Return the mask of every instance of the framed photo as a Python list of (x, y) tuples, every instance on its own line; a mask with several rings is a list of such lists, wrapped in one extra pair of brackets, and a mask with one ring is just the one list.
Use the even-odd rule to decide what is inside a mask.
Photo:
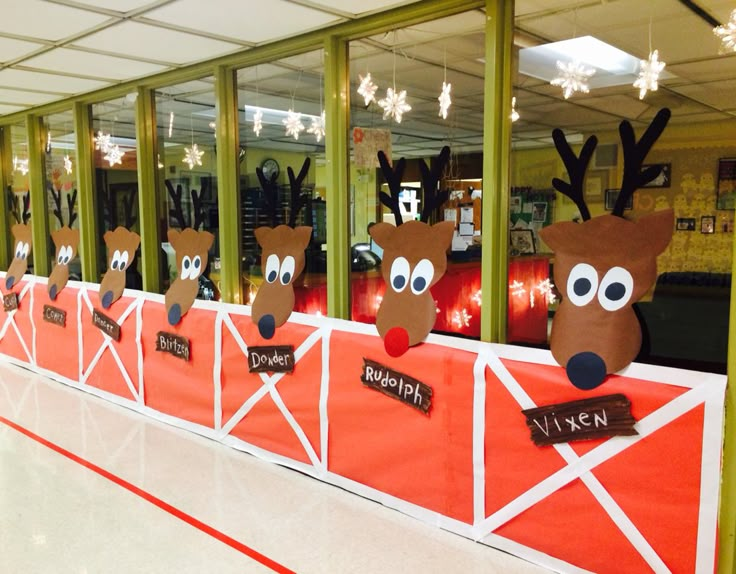
[(585, 195), (587, 199), (601, 200), (603, 191), (609, 186), (609, 174), (608, 170), (592, 170), (586, 174), (585, 185)]
[[(605, 189), (605, 209), (609, 211), (613, 210), (620, 192), (620, 189)], [(624, 208), (626, 210), (633, 210), (633, 196), (630, 196), (627, 201)]]
[(667, 188), (671, 187), (671, 163), (664, 163), (660, 164), (642, 164), (642, 170), (654, 166), (659, 166), (662, 168), (659, 176), (644, 186), (646, 188)]
[(718, 168), (717, 199), (716, 209), (723, 210), (734, 210), (736, 207), (736, 158), (720, 158)]
[(547, 217), (547, 210), (548, 204), (545, 202), (534, 202), (533, 205), (532, 217), (532, 221), (538, 221), (542, 222), (546, 221)]
[(706, 234), (711, 234), (715, 233), (715, 216), (711, 215), (712, 216), (701, 216), (701, 233)]
[(676, 218), (676, 231), (695, 231), (696, 222), (696, 218)]
[(535, 254), (535, 247), (533, 231), (530, 229), (510, 229), (510, 246), (512, 255), (515, 254), (521, 255), (530, 254)]

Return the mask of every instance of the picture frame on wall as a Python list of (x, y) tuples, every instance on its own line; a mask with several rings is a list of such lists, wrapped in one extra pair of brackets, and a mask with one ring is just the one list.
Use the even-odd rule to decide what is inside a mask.
[(510, 249), (512, 255), (521, 255), (536, 254), (534, 236), (532, 229), (510, 229)]
[[(609, 211), (613, 210), (620, 192), (620, 189), (605, 189), (605, 209)], [(633, 196), (630, 196), (627, 201), (624, 208), (626, 210), (633, 210)]]
[(718, 166), (717, 195), (716, 209), (721, 210), (732, 210), (736, 209), (736, 158), (720, 158)]
[(676, 231), (695, 231), (696, 222), (696, 218), (676, 218)]
[(585, 185), (585, 196), (587, 200), (600, 201), (604, 190), (608, 188), (609, 182), (609, 174), (608, 170), (603, 169), (599, 170), (592, 170), (586, 174)]
[(715, 224), (716, 218), (712, 215), (708, 216), (701, 216), (701, 233), (706, 234), (711, 234), (715, 233)]
[(647, 188), (667, 188), (671, 187), (671, 163), (663, 163), (659, 164), (642, 164), (642, 171), (653, 166), (659, 166), (662, 168), (660, 174), (653, 180), (642, 187)]
[(548, 204), (545, 202), (534, 202), (533, 205), (532, 217), (532, 221), (544, 222), (547, 218), (547, 210)]

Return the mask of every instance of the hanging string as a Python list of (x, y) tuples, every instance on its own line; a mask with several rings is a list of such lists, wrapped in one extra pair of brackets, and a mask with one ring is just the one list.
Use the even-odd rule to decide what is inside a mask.
[(301, 77), (302, 77), (303, 69), (300, 69), (295, 86), (294, 90), (293, 90), (291, 95), (292, 103), (292, 110), (294, 110), (295, 106), (295, 95), (299, 85)]
[(650, 12), (649, 31), (649, 54), (653, 53), (652, 52), (652, 15)]

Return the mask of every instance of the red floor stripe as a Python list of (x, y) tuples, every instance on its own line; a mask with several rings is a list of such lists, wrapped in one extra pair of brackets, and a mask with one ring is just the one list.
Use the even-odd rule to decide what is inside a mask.
[(104, 469), (45, 439), (25, 428), (1, 416), (0, 422), (50, 449), (87, 468), (174, 516), (269, 568), (281, 574), (295, 574), (294, 572), (251, 548), (162, 500)]

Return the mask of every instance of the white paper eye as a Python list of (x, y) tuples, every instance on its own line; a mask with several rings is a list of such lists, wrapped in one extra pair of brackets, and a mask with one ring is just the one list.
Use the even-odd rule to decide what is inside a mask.
[(397, 292), (403, 291), (409, 281), (410, 271), (410, 267), (408, 261), (403, 257), (397, 257), (392, 264), (390, 274), (390, 285), (393, 290)]
[(288, 285), (293, 278), (295, 267), (295, 260), (293, 256), (286, 256), (281, 266), (280, 271), (280, 280), (283, 285)]
[(598, 285), (598, 276), (595, 268), (586, 263), (579, 263), (573, 267), (569, 275), (567, 283), (567, 296), (571, 303), (577, 306), (583, 306), (588, 304), (595, 296)]
[(201, 274), (202, 262), (201, 257), (198, 255), (193, 258), (192, 265), (192, 269), (190, 274), (190, 278), (193, 279), (197, 278)]
[(65, 247), (61, 247), (63, 248), (60, 248), (59, 253), (57, 257), (57, 264), (63, 264), (64, 260), (65, 252)]
[(16, 245), (15, 254), (15, 258), (19, 259), (23, 258), (23, 255), (24, 243), (19, 241)]
[(29, 243), (25, 242), (23, 244), (22, 255), (22, 259), (26, 259), (30, 251), (30, 247)]
[(414, 269), (411, 276), (411, 289), (414, 294), (418, 295), (426, 291), (430, 284), (434, 275), (434, 268), (432, 263), (427, 259), (421, 259)]
[(119, 250), (115, 250), (113, 254), (110, 266), (112, 270), (118, 270), (120, 263), (120, 259), (121, 255)]
[(127, 251), (123, 251), (120, 256), (119, 263), (119, 270), (122, 271), (126, 269), (128, 263), (129, 257), (129, 255)]
[(278, 256), (275, 254), (271, 254), (267, 259), (266, 263), (265, 274), (266, 282), (273, 283), (277, 280), (279, 273), (280, 262)]
[(608, 311), (615, 311), (625, 306), (630, 301), (633, 291), (633, 279), (630, 273), (625, 269), (621, 267), (612, 267), (606, 274), (601, 281), (598, 293), (598, 299), (602, 307)]
[(68, 265), (72, 257), (73, 251), (72, 246), (68, 245), (62, 248), (65, 252), (64, 253), (64, 257), (63, 264)]
[(182, 260), (181, 269), (181, 279), (185, 280), (190, 278), (191, 274), (191, 270), (192, 264), (191, 260), (189, 256), (184, 256)]

